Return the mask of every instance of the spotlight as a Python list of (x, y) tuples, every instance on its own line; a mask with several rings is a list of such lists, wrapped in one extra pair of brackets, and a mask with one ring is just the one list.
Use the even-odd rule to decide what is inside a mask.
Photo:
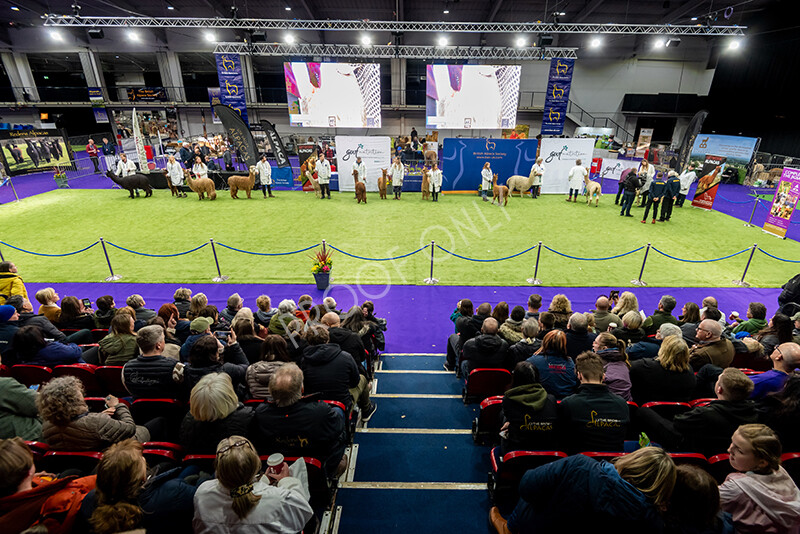
[(697, 21), (698, 19), (698, 17), (693, 17), (692, 16), (691, 21)]
[(438, 39), (438, 45), (442, 47), (444, 47), (448, 45), (448, 41), (446, 37), (443, 36)]
[(71, 5), (72, 12), (75, 17), (81, 16), (80, 15), (81, 6), (79, 4), (75, 3)]
[(88, 30), (88, 34), (91, 39), (103, 39), (104, 37), (104, 33), (103, 29), (99, 28), (92, 28)]
[(665, 46), (668, 48), (674, 48), (679, 46), (681, 42), (681, 39), (677, 37), (671, 37), (666, 40)]
[(734, 50), (739, 49), (741, 45), (741, 41), (739, 40), (733, 40), (729, 42), (728, 47), (730, 50)]
[(518, 48), (522, 48), (526, 46), (526, 41), (524, 37), (518, 37), (515, 42), (516, 47)]
[(366, 47), (370, 47), (371, 45), (371, 39), (368, 35), (364, 35), (363, 37), (362, 35), (361, 41), (362, 45)]
[(11, 6), (10, 10), (11, 9), (13, 11), (18, 11), (16, 12), (20, 11), (19, 7), (15, 6)]
[(207, 42), (216, 42), (216, 37), (214, 33), (209, 31), (208, 31), (203, 34)]
[(231, 6), (230, 9), (230, 17), (235, 20), (238, 18), (238, 8), (235, 6)]
[(167, 5), (167, 10), (171, 10), (169, 11), (175, 10), (174, 6), (170, 5)]
[(139, 34), (137, 32), (133, 31), (129, 31), (127, 34), (129, 40), (135, 42), (139, 42), (140, 38)]
[(654, 48), (663, 48), (665, 45), (665, 41), (662, 39), (656, 39), (653, 44)]
[(590, 43), (590, 47), (593, 48), (597, 48), (601, 46), (602, 44), (602, 39), (598, 37), (595, 37), (591, 39)]
[(63, 42), (64, 38), (62, 34), (56, 30), (50, 30), (50, 35), (52, 39), (58, 42)]
[(444, 9), (443, 12), (443, 14), (449, 14), (450, 12), (450, 10), (448, 9)]
[(288, 44), (294, 44), (296, 41), (295, 37), (291, 34), (286, 34), (284, 38), (284, 41)]
[(285, 7), (285, 11), (291, 11), (292, 9), (291, 7), (287, 6)]

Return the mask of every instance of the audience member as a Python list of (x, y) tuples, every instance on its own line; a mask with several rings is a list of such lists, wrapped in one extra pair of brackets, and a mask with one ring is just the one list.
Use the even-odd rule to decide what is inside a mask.
[(61, 312), (61, 308), (56, 303), (60, 298), (53, 288), (47, 287), (38, 291), (35, 295), (36, 300), (40, 303), (40, 307), (38, 311), (38, 315), (44, 315), (49, 320), (55, 324), (59, 322)]
[(294, 315), (305, 323), (309, 319), (310, 311), (314, 304), (313, 299), (310, 295), (304, 294), (299, 297), (296, 310), (294, 311)]
[(566, 330), (567, 328), (569, 318), (572, 314), (571, 304), (568, 298), (562, 294), (556, 294), (553, 298), (547, 311), (551, 313), (555, 316), (555, 323), (554, 328), (562, 330)]
[(192, 390), (203, 376), (212, 373), (225, 373), (229, 375), (232, 381), (234, 389), (241, 400), (246, 398), (246, 371), (249, 363), (237, 341), (235, 334), (231, 332), (229, 336), (227, 345), (223, 345), (214, 335), (206, 335), (199, 338), (193, 345), (189, 354), (189, 363), (184, 370), (184, 385), (187, 393)]
[(611, 307), (609, 299), (605, 296), (599, 296), (595, 303), (595, 308), (592, 312), (594, 316), (596, 329), (598, 333), (607, 332), (609, 328), (610, 323), (614, 323), (619, 327), (622, 323), (621, 318), (610, 311)]
[(755, 339), (760, 342), (764, 350), (764, 354), (768, 355), (772, 353), (775, 347), (781, 344), (786, 343), (793, 342), (793, 337), (792, 333), (793, 327), (793, 323), (789, 317), (780, 313), (776, 313), (770, 320), (767, 327), (761, 330), (754, 335)]
[(750, 377), (754, 384), (754, 389), (750, 397), (752, 399), (760, 399), (773, 392), (780, 392), (783, 388), (791, 373), (800, 366), (800, 345), (790, 342), (776, 346), (770, 356), (773, 365), (773, 369)]
[(767, 327), (766, 315), (767, 311), (766, 306), (759, 302), (750, 302), (746, 314), (747, 320), (742, 322), (737, 317), (734, 323), (733, 334), (744, 331), (752, 335), (756, 334)]
[(787, 380), (782, 391), (768, 395), (758, 402), (759, 422), (767, 425), (779, 435), (782, 444), (787, 451), (793, 451), (800, 450), (800, 427), (797, 423), (800, 418), (800, 372), (794, 371)]
[(730, 534), (734, 533), (731, 513), (722, 512), (720, 506), (720, 493), (716, 481), (708, 472), (701, 468), (693, 465), (683, 464), (676, 467), (676, 483), (665, 516), (667, 524), (666, 532), (672, 534)]
[(467, 341), (464, 345), (460, 365), (461, 375), (467, 378), (472, 370), (478, 368), (502, 368), (511, 370), (512, 366), (509, 359), (508, 343), (498, 335), (498, 321), (493, 317), (489, 317), (482, 323), (481, 334)]
[(591, 350), (593, 342), (597, 335), (589, 332), (586, 317), (580, 313), (575, 313), (569, 317), (567, 324), (566, 335), (566, 344), (567, 356), (574, 358), (583, 352)]
[(596, 325), (594, 316), (592, 312), (584, 312), (583, 315), (587, 322), (587, 329), (589, 333), (593, 334), (597, 334)]
[[(474, 337), (475, 333), (472, 326), (472, 320), (474, 312), (472, 300), (467, 299), (463, 299), (458, 302), (457, 309), (451, 315), (451, 319), (454, 323), (455, 333), (450, 335), (448, 339), (446, 353), (446, 362), (443, 368), (448, 371), (454, 371), (458, 361), (465, 341), (464, 336)], [(477, 331), (481, 330), (479, 324)]]
[[(68, 336), (56, 328), (54, 324), (43, 315), (34, 315), (31, 303), (20, 295), (12, 295), (6, 301), (6, 305), (13, 306), (16, 310), (19, 316), (16, 322), (16, 327), (29, 326), (37, 326), (42, 332), (45, 338), (63, 342), (72, 342), (80, 344), (84, 343), (85, 337), (82, 332), (75, 333)], [(91, 339), (91, 333), (89, 333), (89, 339)]]
[(719, 308), (718, 302), (716, 298), (712, 296), (708, 296), (703, 299), (702, 304), (702, 308), (700, 309), (701, 317), (704, 311), (711, 308), (720, 311), (720, 316), (718, 321), (723, 329), (726, 327), (725, 315)]
[(51, 367), (81, 363), (85, 363), (82, 357), (83, 353), (81, 348), (75, 344), (66, 344), (58, 342), (45, 340), (40, 329), (36, 326), (25, 326), (15, 331), (13, 339), (13, 347), (18, 363)]
[(709, 363), (721, 368), (727, 368), (732, 362), (734, 355), (734, 349), (731, 341), (726, 338), (721, 337), (722, 333), (722, 327), (718, 322), (711, 319), (704, 319), (699, 325), (696, 330), (696, 337), (699, 343), (691, 347), (690, 352), (690, 363), (695, 371), (699, 371), (701, 367)]
[(513, 370), (511, 388), (505, 392), (502, 403), (504, 420), (501, 430), (501, 450), (503, 455), (514, 450), (548, 450), (558, 447), (556, 436), (557, 402), (554, 396), (547, 393), (540, 383), (538, 371), (534, 365), (527, 361), (518, 362)]
[(290, 356), (290, 360), (300, 365), (303, 358), (303, 352), (309, 345), (305, 339), (304, 324), (300, 319), (293, 319), (286, 327), (286, 334), (284, 337), (287, 343), (287, 349)]
[[(383, 333), (387, 330), (387, 320), (384, 318), (376, 317), (374, 314), (374, 303), (371, 301), (365, 301), (361, 306), (364, 317), (365, 320), (378, 326), (373, 330), (374, 334), (374, 340), (375, 348), (381, 351), (385, 350), (385, 337)], [(333, 300), (331, 297), (326, 297), (325, 302), (325, 307), (328, 312), (335, 310), (336, 303), (334, 300), (330, 307), (327, 301), (328, 299)], [(335, 312), (341, 316), (341, 312)]]
[(603, 361), (605, 378), (604, 382), (608, 387), (610, 391), (628, 401), (632, 401), (631, 392), (630, 363), (626, 355), (624, 342), (618, 340), (611, 334), (607, 332), (603, 332), (596, 337), (592, 345), (592, 349)]
[[(131, 294), (126, 300), (126, 304), (135, 310), (136, 314), (136, 319), (142, 321), (148, 321), (153, 318), (156, 314), (155, 310), (144, 308), (146, 303), (143, 297), (138, 294)], [(64, 302), (62, 300), (62, 314), (63, 312), (63, 306)]]
[[(330, 343), (337, 344), (345, 352), (351, 355), (357, 364), (363, 362), (366, 357), (366, 351), (361, 338), (357, 333), (345, 328), (341, 327), (339, 315), (334, 312), (328, 312), (322, 318), (321, 322), (328, 330)], [(359, 364), (359, 372), (366, 375), (366, 370)]]
[(544, 312), (539, 315), (538, 324), (539, 322), (539, 332), (536, 336), (541, 340), (543, 340), (547, 333), (555, 329), (555, 315), (549, 312)]
[(187, 314), (191, 306), (191, 301), (192, 293), (191, 289), (181, 287), (174, 292), (173, 299), (173, 303), (176, 307), (179, 313), (179, 319), (187, 319)]
[(631, 365), (630, 373), (632, 399), (640, 406), (648, 402), (687, 402), (691, 400), (696, 381), (694, 372), (689, 364), (689, 348), (680, 336), (669, 336), (661, 343), (656, 358), (646, 358), (634, 361)]
[(208, 304), (208, 299), (204, 293), (197, 293), (191, 297), (189, 309), (186, 314), (186, 318), (191, 321), (201, 316), (201, 312), (205, 309)]
[(96, 299), (95, 303), (97, 308), (94, 315), (96, 326), (101, 329), (109, 329), (112, 319), (116, 313), (115, 302), (113, 296), (109, 295), (105, 295)]
[(116, 315), (112, 320), (110, 325), (109, 334), (99, 341), (100, 362), (104, 365), (118, 366), (123, 365), (137, 356), (139, 352), (135, 335), (133, 330), (134, 324), (134, 320), (129, 315)]
[(260, 360), (250, 365), (247, 370), (246, 377), (248, 387), (251, 398), (272, 401), (268, 388), (270, 380), (275, 371), (286, 363), (292, 361), (287, 349), (287, 342), (280, 336), (270, 334), (266, 337), (262, 343), (260, 351)]
[(261, 356), (261, 347), (264, 340), (265, 339), (256, 334), (255, 327), (254, 316), (249, 307), (242, 307), (234, 317), (231, 323), (231, 328), (247, 359), (250, 364), (254, 363), (260, 360)]
[(323, 304), (326, 308), (326, 310), (330, 312), (334, 312), (342, 316), (342, 311), (338, 309), (336, 300), (332, 297), (328, 296), (323, 299)]
[(225, 318), (228, 323), (232, 323), (234, 318), (239, 310), (242, 309), (244, 301), (238, 293), (234, 293), (228, 298), (226, 308), (221, 311), (220, 315)]
[(620, 294), (617, 304), (612, 308), (611, 313), (616, 315), (624, 320), (624, 317), (628, 312), (633, 311), (639, 313), (640, 311), (638, 300), (634, 293), (627, 291)]
[(684, 324), (681, 328), (683, 337), (687, 344), (691, 347), (699, 342), (697, 335), (697, 328), (702, 321), (706, 319), (718, 322), (722, 316), (721, 312), (714, 307), (702, 308), (699, 313), (700, 319), (698, 322), (693, 324), (689, 323)]
[(34, 441), (39, 440), (41, 436), (42, 424), (38, 416), (38, 411), (36, 405), (36, 399), (37, 393), (11, 377), (0, 377), (0, 439), (7, 439), (19, 437), (27, 441)]
[(657, 310), (651, 315), (647, 317), (642, 325), (645, 335), (649, 336), (654, 335), (661, 325), (665, 323), (678, 324), (677, 319), (671, 314), (677, 304), (675, 298), (669, 295), (665, 295), (661, 297)]
[(295, 312), (297, 307), (294, 301), (289, 299), (284, 299), (279, 303), (278, 312), (271, 317), (268, 328), (270, 333), (280, 335), (282, 336), (286, 334), (287, 325), (296, 318)]
[(628, 358), (633, 361), (645, 358), (653, 358), (657, 355), (663, 340), (667, 337), (674, 335), (682, 336), (682, 331), (680, 327), (671, 323), (663, 323), (657, 331), (654, 337), (646, 337), (628, 347), (627, 352)]
[(532, 318), (538, 320), (540, 315), (539, 309), (541, 308), (542, 300), (542, 296), (537, 294), (531, 294), (528, 299), (527, 306), (527, 310), (524, 319), (530, 319)]
[(678, 325), (682, 327), (688, 324), (695, 324), (700, 322), (700, 308), (695, 302), (687, 302), (683, 305), (681, 314), (678, 318)]
[(7, 365), (17, 363), (17, 358), (14, 349), (14, 338), (19, 329), (17, 322), (19, 315), (12, 305), (0, 305), (0, 355), (6, 359)]
[(255, 322), (265, 328), (269, 328), (270, 322), (273, 316), (278, 313), (278, 308), (271, 307), (271, 300), (269, 296), (265, 295), (260, 295), (256, 300), (256, 304), (258, 309), (255, 314), (254, 317)]
[(491, 316), (496, 319), (499, 325), (501, 325), (508, 319), (509, 315), (509, 306), (507, 302), (501, 301), (495, 306), (492, 312)]
[(578, 382), (575, 372), (575, 362), (566, 355), (566, 336), (562, 330), (553, 330), (546, 335), (539, 350), (529, 360), (538, 370), (541, 383), (547, 392), (554, 395), (558, 400), (574, 393)]
[[(187, 319), (181, 319), (177, 307), (172, 303), (166, 303), (161, 306), (157, 313), (157, 317), (151, 320), (149, 324), (157, 324), (164, 327), (165, 333), (165, 340), (169, 349), (165, 355), (171, 357), (180, 358), (179, 350), (191, 333), (191, 322)], [(174, 345), (177, 349), (171, 349)]]
[(203, 317), (212, 319), (211, 330), (212, 332), (217, 331), (226, 331), (230, 330), (230, 323), (224, 317), (220, 316), (217, 307), (213, 305), (207, 305), (204, 309), (200, 311), (200, 317)]
[(181, 361), (187, 361), (192, 347), (196, 341), (203, 337), (211, 334), (211, 327), (213, 323), (213, 319), (206, 317), (197, 317), (190, 322), (190, 334), (182, 345), (179, 353)]
[(504, 339), (509, 345), (512, 345), (523, 339), (522, 326), (525, 314), (525, 309), (521, 306), (515, 306), (512, 310), (509, 318), (505, 322), (500, 324), (498, 335)]
[(28, 299), (28, 294), (22, 279), (18, 274), (17, 266), (12, 262), (3, 260), (0, 264), (0, 305), (5, 304), (5, 300), (12, 295), (21, 295), (24, 299)]
[(61, 307), (61, 311), (58, 321), (54, 324), (60, 329), (79, 330), (86, 329), (90, 330), (95, 328), (96, 324), (91, 309), (85, 308), (82, 302), (73, 296), (67, 296), (62, 300)]
[(520, 362), (529, 359), (541, 347), (541, 341), (537, 336), (539, 329), (539, 323), (535, 318), (523, 320), (521, 332), (524, 338), (509, 347), (510, 363), (515, 365)]
[(637, 311), (627, 311), (622, 317), (622, 325), (614, 328), (611, 332), (616, 338), (625, 342), (626, 346), (630, 346), (642, 340), (645, 336), (643, 329), (641, 327), (643, 320), (641, 314)]
[(137, 332), (136, 339), (141, 354), (124, 365), (122, 372), (122, 379), (126, 388), (134, 398), (170, 398), (177, 399), (183, 397), (184, 364), (162, 355), (165, 345), (165, 337), (163, 328), (154, 325), (143, 327)]
[(378, 325), (366, 319), (361, 308), (357, 306), (352, 306), (341, 322), (341, 327), (356, 333), (360, 338), (365, 350), (372, 355), (376, 355), (377, 351), (377, 347), (374, 341), (376, 335), (379, 331)]

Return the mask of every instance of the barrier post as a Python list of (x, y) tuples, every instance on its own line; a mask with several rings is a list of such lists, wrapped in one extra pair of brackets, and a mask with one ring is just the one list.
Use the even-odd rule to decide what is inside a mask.
[(4, 262), (5, 260), (5, 259), (2, 253), (2, 251), (0, 248), (0, 262)]
[(326, 252), (326, 241), (324, 238), (322, 241), (322, 250), (324, 256)]
[(759, 200), (758, 196), (756, 196), (750, 216), (748, 222), (743, 225), (746, 227), (752, 227), (752, 219), (753, 219), (756, 208), (759, 202)]
[(642, 265), (639, 275), (637, 279), (631, 280), (631, 284), (639, 286), (645, 286), (648, 284), (642, 280), (643, 274), (651, 245), (649, 242), (646, 247)]
[(107, 251), (105, 242), (102, 236), (99, 240), (102, 246), (103, 250), (108, 266), (110, 272), (110, 276), (104, 279), (108, 282), (122, 279), (122, 275), (114, 274), (110, 261)]
[(434, 256), (435, 242), (431, 241), (431, 249), (430, 272), (430, 276), (424, 280), (424, 284), (433, 285), (439, 281), (433, 277), (434, 265)]
[(542, 241), (539, 241), (537, 248), (537, 256), (535, 266), (535, 270), (533, 278), (527, 278), (527, 282), (534, 285), (540, 285), (543, 283), (538, 278), (538, 272), (540, 257), (542, 246)]
[(213, 282), (221, 282), (226, 281), (229, 277), (226, 275), (222, 275), (219, 264), (214, 242), (213, 238), (211, 238), (210, 241), (218, 275), (218, 276), (212, 279)]
[(755, 244), (751, 248), (751, 252), (743, 273), (740, 280), (734, 280), (731, 282), (735, 285), (745, 287), (750, 287), (750, 284), (744, 280), (752, 260), (754, 255), (755, 251), (758, 247), (757, 243), (753, 243)]

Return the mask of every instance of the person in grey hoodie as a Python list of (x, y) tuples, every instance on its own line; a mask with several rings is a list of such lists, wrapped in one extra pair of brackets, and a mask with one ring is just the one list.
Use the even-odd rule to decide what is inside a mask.
[(546, 392), (539, 382), (539, 374), (537, 368), (528, 361), (521, 361), (516, 365), (512, 374), (512, 387), (505, 393), (502, 404), (505, 422), (501, 428), (501, 446), (502, 454), (516, 450), (548, 450), (556, 447), (557, 402), (554, 396)]
[(256, 300), (257, 310), (254, 316), (255, 323), (268, 329), (270, 321), (274, 315), (278, 313), (278, 308), (272, 307), (270, 297), (266, 295), (260, 295)]

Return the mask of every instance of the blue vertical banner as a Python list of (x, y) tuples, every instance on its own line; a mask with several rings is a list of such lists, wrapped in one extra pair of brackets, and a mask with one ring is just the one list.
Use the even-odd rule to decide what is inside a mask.
[(246, 124), (249, 124), (247, 113), (243, 74), (240, 58), (238, 54), (215, 54), (220, 88), (220, 100), (223, 105), (229, 106), (237, 111)]
[(542, 135), (562, 135), (567, 110), (575, 60), (573, 59), (553, 58), (551, 62), (541, 130)]

